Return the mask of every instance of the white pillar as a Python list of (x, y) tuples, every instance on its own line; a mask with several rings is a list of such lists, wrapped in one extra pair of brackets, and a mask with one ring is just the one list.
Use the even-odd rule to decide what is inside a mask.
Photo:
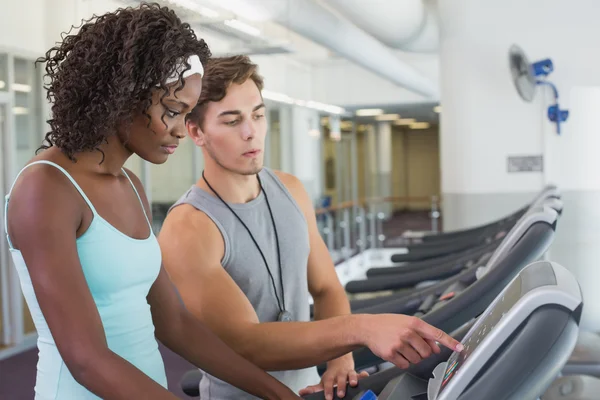
[[(378, 192), (378, 197), (390, 197), (392, 194), (392, 179), (391, 175), (392, 167), (392, 129), (391, 122), (383, 121), (377, 123), (377, 151), (376, 155), (377, 159), (377, 170)], [(390, 215), (392, 208), (392, 203), (389, 202), (380, 204), (379, 210), (384, 212), (386, 215)]]
[(377, 175), (378, 167), (377, 148), (376, 129), (374, 125), (371, 124), (367, 125), (366, 138), (366, 162), (365, 164), (367, 168), (366, 173), (368, 180), (365, 185), (366, 190), (365, 197), (370, 198), (378, 197), (378, 179)]
[[(282, 141), (284, 137), (289, 136), (289, 140), (286, 140), (286, 145), (291, 147), (282, 153), (291, 155), (290, 169), (289, 172), (296, 176), (303, 184), (305, 188), (314, 202), (322, 196), (323, 192), (322, 175), (323, 163), (321, 159), (321, 148), (320, 143), (321, 137), (315, 135), (311, 132), (315, 126), (315, 121), (319, 121), (319, 116), (317, 111), (302, 107), (291, 107), (291, 117), (289, 124), (291, 130), (287, 132), (283, 129), (281, 133)], [(282, 164), (284, 161), (284, 157), (282, 157)]]
[[(446, 230), (475, 225), (507, 215), (526, 203), (546, 183), (555, 183), (562, 189), (565, 207), (550, 254), (550, 259), (559, 262), (576, 274), (584, 293), (584, 327), (600, 331), (600, 291), (596, 289), (600, 276), (600, 236), (597, 232), (600, 225), (600, 161), (597, 155), (600, 143), (597, 133), (600, 126), (600, 116), (597, 112), (600, 101), (600, 76), (597, 72), (600, 54), (589, 49), (600, 48), (600, 26), (597, 22), (599, 7), (596, 0), (580, 0), (567, 4), (560, 0), (508, 0), (493, 6), (479, 0), (452, 0), (439, 2), (441, 26), (440, 73), (442, 109), (441, 122), (441, 161), (444, 226)], [(557, 136), (554, 125), (548, 122), (546, 114), (552, 99), (548, 88), (538, 87), (535, 100), (528, 104), (520, 98), (513, 84), (508, 64), (508, 50), (513, 43), (523, 48), (531, 62), (546, 58), (552, 58), (555, 69), (548, 79), (558, 86), (561, 108), (569, 108), (570, 118), (562, 127), (562, 136)], [(510, 173), (507, 167), (507, 157), (540, 154), (544, 157), (544, 172)]]

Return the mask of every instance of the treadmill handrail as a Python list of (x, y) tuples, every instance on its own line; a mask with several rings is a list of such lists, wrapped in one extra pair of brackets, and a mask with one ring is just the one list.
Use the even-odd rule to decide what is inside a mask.
[(491, 268), (493, 268), (522, 237), (529, 227), (538, 222), (545, 222), (551, 225), (557, 221), (558, 217), (558, 213), (553, 209), (547, 206), (536, 206), (522, 217), (513, 228), (509, 231), (488, 262), (480, 271), (481, 276), (486, 273)]

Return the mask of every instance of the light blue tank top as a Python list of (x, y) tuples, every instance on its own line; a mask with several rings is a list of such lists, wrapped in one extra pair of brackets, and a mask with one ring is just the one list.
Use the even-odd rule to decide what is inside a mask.
[[(15, 182), (23, 170), (31, 165), (43, 163), (51, 165), (63, 172), (79, 192), (93, 213), (93, 219), (88, 229), (76, 242), (82, 269), (101, 318), (109, 348), (118, 355), (128, 361), (158, 383), (167, 388), (166, 373), (154, 334), (154, 327), (149, 306), (146, 297), (161, 268), (161, 251), (151, 228), (149, 237), (145, 239), (134, 239), (122, 233), (100, 216), (81, 188), (65, 169), (54, 163), (43, 160), (31, 163), (20, 171)], [(35, 400), (86, 400), (99, 398), (75, 381), (61, 357), (37, 301), (26, 265), (21, 252), (13, 248), (6, 224), (11, 188), (5, 200), (5, 230), (12, 258), (20, 279), (21, 287), (38, 334), (37, 342), (39, 353), (35, 391)], [(149, 226), (151, 226), (138, 193), (127, 173), (123, 170), (139, 200)]]

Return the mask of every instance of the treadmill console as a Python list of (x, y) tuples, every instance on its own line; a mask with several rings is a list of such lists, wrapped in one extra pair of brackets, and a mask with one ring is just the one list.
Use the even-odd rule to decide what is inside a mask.
[(452, 380), (457, 374), (466, 361), (491, 332), (502, 318), (516, 305), (521, 296), (521, 279), (519, 275), (517, 279), (513, 280), (503, 293), (497, 298), (493, 307), (474, 327), (465, 337), (462, 341), (464, 349), (461, 353), (454, 352), (448, 360), (441, 385), (440, 390), (443, 390)]
[(579, 308), (582, 301), (579, 286), (573, 275), (560, 265), (542, 261), (531, 264), (520, 272), (505, 288), (478, 319), (462, 340), (464, 349), (461, 353), (454, 352), (447, 361), (438, 365), (433, 372), (434, 377), (430, 379), (427, 390), (428, 400), (455, 400), (466, 390), (489, 361), (497, 357), (498, 352), (509, 339), (538, 307), (549, 305), (560, 305), (573, 312)]

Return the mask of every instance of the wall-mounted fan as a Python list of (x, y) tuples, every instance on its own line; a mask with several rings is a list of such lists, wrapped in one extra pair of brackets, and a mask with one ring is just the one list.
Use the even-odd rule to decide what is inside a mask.
[(530, 102), (535, 98), (536, 87), (540, 85), (546, 85), (551, 87), (553, 91), (555, 103), (549, 106), (547, 114), (550, 121), (556, 123), (557, 127), (557, 133), (560, 134), (560, 123), (566, 121), (569, 114), (568, 110), (561, 110), (558, 103), (558, 91), (555, 85), (545, 79), (554, 69), (553, 63), (550, 59), (546, 59), (530, 63), (523, 50), (518, 45), (512, 45), (509, 51), (509, 65), (513, 81), (518, 93), (523, 100)]

